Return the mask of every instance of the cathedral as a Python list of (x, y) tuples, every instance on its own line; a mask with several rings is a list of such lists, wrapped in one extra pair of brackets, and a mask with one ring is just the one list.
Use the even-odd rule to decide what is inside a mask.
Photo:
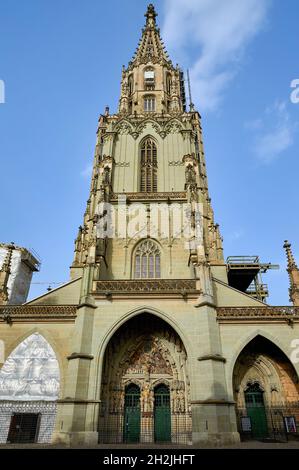
[(6, 245), (0, 272), (0, 443), (51, 443), (72, 446), (95, 446), (99, 444), (134, 443), (153, 445), (160, 442), (194, 446), (235, 444), (242, 439), (264, 439), (296, 436), (299, 417), (299, 357), (296, 353), (299, 343), (299, 272), (288, 241), (284, 245), (287, 254), (291, 306), (271, 306), (266, 303), (268, 291), (260, 276), (275, 265), (262, 262), (258, 256), (231, 256), (225, 260), (219, 226), (215, 221), (208, 185), (200, 115), (192, 103), (186, 104), (184, 73), (169, 58), (160, 35), (154, 6), (150, 3), (145, 14), (145, 24), (135, 53), (128, 65), (122, 69), (120, 98), (118, 112), (111, 115), (108, 106), (99, 118), (89, 197), (83, 219), (75, 240), (74, 257), (67, 283), (25, 303), (11, 304), (7, 287), (15, 245)]

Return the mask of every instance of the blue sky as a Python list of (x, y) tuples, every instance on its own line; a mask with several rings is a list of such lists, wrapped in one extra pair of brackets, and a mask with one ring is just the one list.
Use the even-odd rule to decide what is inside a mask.
[[(5, 83), (5, 104), (0, 104), (1, 212), (1, 241), (34, 248), (42, 259), (41, 272), (34, 275), (33, 283), (68, 281), (73, 254), (73, 242), (82, 219), (89, 190), (89, 168), (93, 157), (98, 117), (108, 103), (112, 112), (116, 112), (120, 88), (121, 66), (130, 60), (141, 34), (147, 2), (142, 0), (112, 0), (108, 2), (95, 0), (0, 0), (0, 79)], [(290, 82), (299, 77), (298, 44), (299, 3), (295, 0), (187, 0), (157, 0), (155, 4), (163, 37), (173, 62), (190, 69), (194, 103), (201, 112), (210, 191), (216, 219), (220, 226), (224, 240), (225, 255), (259, 255), (263, 261), (281, 264), (281, 270), (268, 273), (263, 280), (269, 284), (271, 295), (268, 302), (280, 305), (288, 305), (288, 281), (282, 244), (287, 237), (291, 242), (299, 263), (298, 177), (299, 105), (290, 101)], [(47, 284), (32, 284), (30, 298), (45, 291)]]

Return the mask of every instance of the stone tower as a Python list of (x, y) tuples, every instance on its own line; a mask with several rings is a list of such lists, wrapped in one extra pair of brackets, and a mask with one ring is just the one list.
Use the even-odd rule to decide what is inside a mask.
[[(228, 400), (216, 313), (212, 277), (213, 271), (226, 283), (227, 278), (219, 229), (215, 223), (208, 188), (200, 115), (192, 107), (187, 111), (186, 106), (183, 72), (178, 66), (174, 67), (164, 47), (156, 21), (157, 14), (151, 3), (145, 15), (146, 21), (138, 47), (127, 68), (123, 67), (119, 108), (117, 114), (110, 114), (108, 106), (99, 119), (90, 193), (83, 221), (75, 241), (75, 255), (71, 270), (72, 280), (82, 276), (80, 296), (80, 323), (73, 352), (77, 355), (69, 362), (70, 376), (76, 377), (80, 370), (80, 392), (70, 385), (69, 396), (88, 395), (89, 365), (85, 359), (91, 355), (90, 346), (95, 325), (94, 309), (100, 309), (107, 316), (111, 307), (118, 318), (121, 309), (138, 310), (141, 305), (145, 316), (146, 329), (141, 339), (135, 331), (124, 348), (130, 356), (134, 348), (131, 343), (137, 342), (141, 350), (145, 343), (160, 351), (161, 373), (173, 393), (173, 409), (183, 408), (182, 415), (177, 417), (176, 426), (184, 421), (183, 435), (193, 435), (193, 440), (206, 440), (217, 436), (222, 425), (228, 441), (235, 440), (236, 426), (231, 412), (232, 402)], [(109, 377), (110, 364), (106, 358), (102, 388), (101, 407), (117, 409), (121, 417), (126, 384), (137, 369), (128, 365), (129, 373), (118, 371), (118, 379)], [(148, 314), (161, 308), (175, 319), (184, 317), (191, 349), (188, 353), (183, 345), (173, 351), (175, 357), (169, 358), (171, 348), (164, 336), (170, 337), (170, 343), (181, 342), (175, 331), (167, 332), (167, 325), (153, 323), (152, 333)], [(152, 443), (153, 421), (154, 381), (157, 377), (150, 365), (143, 365), (148, 372), (137, 381), (141, 396), (150, 388), (146, 412), (141, 417), (141, 428), (147, 430), (144, 440)], [(99, 426), (103, 437), (116, 425), (115, 418), (104, 413), (103, 419)], [(182, 372), (188, 354), (195, 355), (188, 361), (195, 361), (189, 372)], [(112, 343), (109, 361), (117, 363)], [(164, 365), (170, 361), (174, 363), (172, 372)], [(140, 328), (137, 319), (132, 325), (132, 331)], [(204, 389), (198, 385), (203, 377), (206, 384)], [(178, 406), (180, 396), (184, 404)]]
[[(224, 265), (221, 238), (218, 225), (215, 224), (208, 189), (200, 116), (196, 110), (186, 111), (186, 105), (183, 73), (178, 66), (174, 67), (165, 50), (156, 21), (157, 14), (150, 3), (146, 15), (146, 23), (137, 49), (127, 68), (123, 67), (118, 114), (110, 115), (108, 106), (99, 121), (90, 192), (83, 223), (79, 230), (75, 245), (75, 255), (70, 274), (73, 279), (81, 275), (86, 266), (91, 266), (93, 272), (88, 280), (113, 279), (130, 279), (135, 277), (128, 258), (128, 249), (133, 239), (151, 236), (150, 230), (140, 226), (142, 236), (129, 225), (135, 209), (134, 204), (143, 203), (148, 213), (143, 217), (151, 219), (150, 209), (152, 204), (168, 205), (169, 228), (160, 241), (167, 247), (167, 259), (163, 260), (162, 279), (193, 278), (201, 279), (202, 295), (209, 295), (209, 268), (214, 265), (220, 268)], [(190, 204), (190, 228), (186, 245), (186, 235), (181, 242), (177, 242), (178, 234), (172, 231), (179, 205)], [(117, 226), (111, 237), (97, 236), (97, 227), (111, 223), (105, 203), (115, 205), (113, 225)], [(202, 243), (191, 243), (196, 235), (195, 225), (199, 220), (198, 211), (202, 217)], [(154, 220), (148, 220), (153, 230), (157, 225)], [(157, 238), (162, 237), (157, 230)]]
[[(231, 256), (224, 261), (219, 227), (215, 222), (208, 189), (200, 116), (193, 106), (186, 108), (183, 75), (178, 66), (174, 67), (164, 48), (156, 22), (157, 15), (152, 4), (146, 11), (146, 23), (134, 57), (122, 73), (118, 113), (110, 114), (108, 106), (99, 119), (90, 193), (83, 221), (75, 241), (75, 254), (69, 282), (22, 305), (7, 305), (6, 285), (10, 269), (10, 259), (6, 258), (0, 279), (0, 348), (5, 345), (0, 372), (0, 442), (15, 442), (16, 421), (13, 414), (33, 413), (31, 423), (36, 432), (35, 441), (94, 446), (99, 442), (111, 444), (126, 443), (222, 444), (237, 442), (242, 437), (263, 438), (285, 434), (285, 417), (299, 417), (299, 361), (293, 361), (293, 340), (299, 338), (298, 271), (289, 243), (285, 244), (291, 285), (290, 294), (294, 306), (271, 306), (266, 304), (267, 286), (259, 281), (260, 273), (275, 267), (270, 263), (261, 263), (258, 256)], [(36, 361), (35, 350), (43, 352)], [(41, 421), (40, 432), (36, 426), (40, 415)]]

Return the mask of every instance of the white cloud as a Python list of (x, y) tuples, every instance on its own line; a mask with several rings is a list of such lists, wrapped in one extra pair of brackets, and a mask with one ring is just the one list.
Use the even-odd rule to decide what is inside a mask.
[(285, 101), (277, 101), (271, 106), (266, 108), (262, 118), (259, 118), (245, 124), (245, 127), (251, 130), (255, 131), (255, 141), (254, 150), (257, 157), (261, 163), (268, 164), (275, 160), (282, 153), (286, 150), (293, 144), (295, 132), (298, 126), (298, 123), (291, 120)]
[(241, 228), (240, 230), (236, 230), (230, 233), (229, 236), (230, 241), (235, 241), (243, 237), (244, 236), (244, 232)]
[(269, 163), (273, 161), (277, 156), (288, 148), (293, 143), (293, 139), (291, 129), (287, 127), (283, 127), (283, 128), (275, 130), (266, 134), (260, 138), (256, 146), (256, 152), (258, 157), (265, 163)]
[(92, 165), (90, 164), (86, 166), (85, 169), (82, 170), (80, 174), (83, 178), (90, 178), (92, 174)]
[(224, 90), (237, 72), (239, 63), (246, 46), (263, 27), (270, 2), (271, 0), (166, 0), (165, 9), (166, 15), (162, 34), (168, 47), (177, 50), (183, 61), (182, 65), (188, 66), (188, 51), (196, 49), (197, 58), (190, 71), (194, 101), (198, 103), (201, 110), (214, 110), (220, 103)]
[(259, 118), (249, 121), (247, 121), (244, 126), (246, 129), (253, 130), (257, 130), (262, 128), (263, 126), (263, 122), (261, 118)]

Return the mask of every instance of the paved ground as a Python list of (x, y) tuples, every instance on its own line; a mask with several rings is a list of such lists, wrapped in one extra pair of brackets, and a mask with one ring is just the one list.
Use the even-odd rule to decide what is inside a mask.
[[(188, 446), (168, 444), (166, 445), (155, 445), (129, 444), (109, 445), (101, 444), (90, 448), (95, 449), (148, 449), (152, 450), (159, 449), (193, 449), (191, 448), (200, 449), (238, 449), (299, 449), (299, 441), (291, 441), (283, 443), (279, 442), (246, 441), (238, 444), (219, 447), (211, 446)], [(0, 444), (0, 450), (5, 449), (34, 449), (65, 449), (68, 447), (55, 445), (35, 444)], [(75, 448), (88, 448), (84, 446), (80, 447), (79, 446)]]

